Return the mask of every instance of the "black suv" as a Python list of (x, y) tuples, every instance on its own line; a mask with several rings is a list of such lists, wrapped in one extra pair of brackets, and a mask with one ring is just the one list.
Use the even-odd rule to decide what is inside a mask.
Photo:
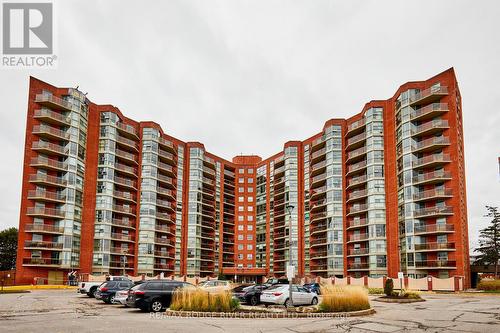
[(139, 308), (143, 311), (158, 312), (163, 310), (169, 307), (172, 300), (173, 292), (181, 288), (188, 287), (196, 288), (195, 286), (189, 283), (170, 280), (162, 280), (158, 279), (156, 280), (150, 280), (135, 286), (129, 291), (129, 295), (127, 299), (127, 305), (130, 307), (134, 307)]
[(97, 294), (97, 298), (103, 300), (105, 303), (112, 304), (116, 293), (121, 290), (127, 290), (134, 286), (134, 282), (127, 280), (129, 281), (124, 280), (120, 281), (112, 280), (114, 281), (108, 281), (103, 283), (98, 289)]

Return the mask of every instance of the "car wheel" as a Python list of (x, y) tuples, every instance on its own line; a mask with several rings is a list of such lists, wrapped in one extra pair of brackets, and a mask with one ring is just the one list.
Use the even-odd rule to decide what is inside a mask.
[(96, 294), (98, 290), (97, 291), (97, 287), (94, 287), (90, 289), (90, 295), (88, 295), (92, 298), (95, 298)]
[(293, 305), (291, 300), (290, 299), (286, 299), (285, 304), (284, 302), (285, 307), (292, 307)]
[(251, 297), (249, 301), (250, 305), (255, 306), (258, 304), (258, 300), (256, 296), (255, 295)]
[(163, 306), (162, 302), (158, 299), (154, 300), (153, 300), (150, 305), (150, 311), (153, 312), (160, 312), (162, 310)]
[(317, 297), (315, 297), (312, 299), (312, 303), (310, 304), (314, 305), (317, 305), (318, 304), (318, 300)]
[(109, 296), (108, 301), (110, 304), (113, 304), (115, 297), (114, 293), (113, 295)]

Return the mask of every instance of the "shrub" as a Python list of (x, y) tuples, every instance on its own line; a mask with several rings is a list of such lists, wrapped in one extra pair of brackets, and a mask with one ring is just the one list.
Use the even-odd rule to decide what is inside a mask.
[(380, 295), (384, 294), (384, 289), (380, 288), (368, 288), (368, 293), (372, 295)]
[(477, 289), (481, 290), (490, 291), (500, 291), (500, 279), (491, 280), (483, 279), (478, 283)]
[(390, 278), (388, 278), (385, 283), (384, 288), (384, 294), (387, 296), (393, 296), (394, 283), (392, 279)]
[(319, 310), (325, 312), (345, 312), (369, 309), (370, 307), (367, 289), (360, 286), (340, 286), (326, 285), (321, 288), (322, 296), (322, 301), (319, 306)]
[(402, 293), (402, 297), (408, 298), (411, 299), (421, 299), (420, 294), (418, 291), (413, 291), (403, 290)]
[(175, 310), (207, 312), (232, 312), (239, 308), (239, 301), (233, 298), (230, 291), (225, 291), (209, 292), (196, 288), (197, 289), (189, 288), (184, 288), (175, 292), (169, 309)]

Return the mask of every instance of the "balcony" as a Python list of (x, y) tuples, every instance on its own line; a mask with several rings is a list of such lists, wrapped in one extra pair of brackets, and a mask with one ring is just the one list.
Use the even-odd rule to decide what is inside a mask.
[(172, 211), (175, 211), (176, 207), (176, 204), (173, 202), (168, 201), (159, 199), (156, 200), (156, 205), (162, 208), (164, 208), (168, 209)]
[(157, 187), (156, 190), (157, 194), (162, 195), (160, 196), (165, 196), (171, 199), (171, 200), (175, 200), (175, 194), (172, 190), (163, 188), (161, 187)]
[(41, 141), (36, 141), (32, 143), (32, 149), (40, 153), (49, 154), (67, 155), (68, 151), (65, 146), (62, 146), (57, 144)]
[(176, 174), (175, 171), (174, 167), (168, 164), (158, 161), (158, 164), (157, 164), (159, 171), (162, 171), (170, 175), (171, 176), (175, 177)]
[(33, 174), (29, 176), (29, 182), (35, 183), (43, 185), (53, 186), (64, 187), (66, 186), (67, 182), (64, 178), (47, 175), (41, 174)]
[(416, 261), (414, 265), (418, 268), (425, 269), (456, 269), (456, 261), (444, 260), (428, 260), (424, 261)]
[(156, 224), (155, 227), (155, 231), (162, 233), (167, 233), (173, 235), (175, 234), (175, 227), (174, 227), (170, 225), (164, 225)]
[(452, 190), (450, 189), (431, 189), (433, 190), (428, 190), (419, 192), (414, 194), (413, 196), (413, 200), (416, 201), (423, 201), (439, 199), (452, 197)]
[(116, 191), (116, 189), (113, 193), (113, 196), (117, 199), (121, 200), (135, 203), (136, 202), (136, 198), (135, 195), (129, 192)]
[(415, 251), (421, 252), (428, 251), (454, 251), (455, 249), (455, 244), (450, 242), (448, 243), (426, 243), (414, 244), (414, 247)]
[(451, 174), (450, 172), (440, 171), (430, 171), (432, 172), (427, 172), (416, 176), (412, 178), (413, 184), (414, 185), (422, 185), (427, 184), (440, 183), (447, 180), (451, 180), (452, 179)]
[(311, 265), (310, 271), (313, 272), (318, 272), (327, 271), (328, 269), (327, 270), (327, 265), (314, 265), (312, 262)]
[(27, 240), (29, 241), (25, 241), (24, 246), (25, 249), (30, 249), (51, 250), (58, 250), (58, 251), (62, 250), (64, 244), (55, 242), (39, 241), (31, 241)]
[(351, 270), (369, 270), (370, 268), (369, 264), (367, 263), (348, 263), (348, 271)]
[(48, 218), (61, 219), (65, 218), (65, 211), (58, 209), (39, 207), (28, 207), (27, 210), (27, 215), (32, 216)]
[(369, 234), (367, 233), (360, 233), (358, 234), (353, 234), (348, 237), (348, 241), (351, 242), (355, 242), (364, 241), (368, 240), (369, 236)]
[(366, 212), (368, 209), (368, 205), (366, 204), (361, 204), (357, 205), (354, 205), (349, 208), (347, 215), (359, 214), (362, 213)]
[(444, 148), (445, 147), (450, 145), (450, 141), (448, 137), (444, 137), (440, 136), (442, 137), (436, 137), (430, 138), (417, 142), (414, 146), (412, 150), (414, 152), (426, 152)]
[(435, 86), (424, 90), (410, 97), (409, 104), (412, 105), (418, 105), (427, 104), (438, 101), (444, 96), (448, 95), (448, 90), (446, 86)]
[(135, 164), (138, 164), (138, 160), (137, 155), (131, 153), (118, 149), (115, 150), (115, 155), (120, 158), (126, 161), (131, 162)]
[(317, 159), (317, 158), (322, 156), (326, 154), (326, 148), (323, 148), (311, 154), (311, 161), (313, 161)]
[(274, 174), (276, 178), (278, 174), (284, 173), (285, 169), (285, 166), (284, 166), (274, 169)]
[(327, 187), (325, 186), (321, 186), (323, 187), (316, 188), (312, 190), (311, 191), (310, 198), (312, 201), (312, 199), (325, 194), (327, 190)]
[(354, 135), (364, 130), (365, 126), (365, 119), (363, 118), (359, 120), (352, 123), (347, 126), (347, 136)]
[(366, 198), (368, 194), (368, 192), (365, 188), (365, 190), (360, 190), (352, 192), (348, 195), (347, 202), (357, 200)]
[(324, 161), (321, 161), (312, 165), (311, 170), (311, 176), (314, 176), (319, 174), (323, 172), (326, 167), (326, 160), (322, 160)]
[(326, 173), (324, 173), (322, 174), (311, 178), (311, 187), (314, 187), (320, 185), (325, 181), (327, 176)]
[(135, 138), (133, 139), (138, 139), (138, 133), (134, 126), (122, 123), (123, 122), (118, 122), (120, 123), (116, 123), (116, 126), (119, 131), (120, 132), (126, 136), (131, 137)]
[(38, 157), (32, 158), (30, 162), (30, 166), (35, 167), (39, 167), (53, 170), (62, 171), (67, 171), (67, 164), (63, 162), (57, 161), (59, 160), (50, 159), (39, 156)]
[(70, 117), (62, 115), (62, 114), (46, 109), (41, 109), (39, 110), (35, 110), (34, 114), (34, 118), (46, 122), (44, 123), (48, 123), (61, 126), (69, 126), (71, 125), (71, 121)]
[(317, 233), (322, 232), (326, 232), (327, 226), (327, 224), (325, 223), (320, 223), (322, 224), (317, 224), (310, 227), (310, 233), (311, 235)]
[(348, 255), (349, 256), (364, 256), (369, 254), (369, 248), (361, 248), (357, 249), (353, 249), (349, 250)]
[(170, 163), (172, 164), (176, 164), (175, 163), (174, 155), (172, 153), (161, 150), (159, 150), (158, 153), (159, 158), (165, 160)]
[(155, 251), (154, 254), (155, 257), (159, 257), (163, 258), (174, 259), (174, 255), (169, 253), (170, 252), (164, 251)]
[(431, 135), (441, 132), (444, 130), (449, 128), (449, 124), (447, 120), (434, 120), (422, 124), (418, 126), (417, 125), (413, 131), (412, 129), (412, 136), (414, 137), (418, 136)]
[(135, 209), (132, 208), (132, 207), (116, 205), (113, 205), (113, 211), (121, 214), (125, 214), (134, 216), (135, 214)]
[(34, 125), (32, 133), (45, 138), (55, 140), (68, 140), (69, 138), (69, 132), (50, 126), (43, 124), (41, 125)]
[(136, 190), (137, 188), (137, 183), (136, 181), (125, 178), (115, 176), (114, 179), (115, 184), (130, 188)]
[(349, 165), (347, 168), (347, 175), (356, 172), (366, 169), (367, 165), (367, 160), (359, 162), (358, 163)]
[(40, 233), (55, 234), (60, 234), (64, 233), (64, 227), (57, 226), (44, 224), (28, 224), (26, 225), (25, 226), (25, 231), (28, 232)]
[(431, 104), (411, 112), (410, 117), (411, 121), (419, 121), (427, 119), (434, 118), (448, 112), (448, 104), (446, 103), (433, 103)]
[(111, 225), (116, 226), (122, 228), (130, 228), (135, 229), (135, 222), (134, 220), (122, 219), (112, 219)]
[(134, 256), (134, 249), (132, 248), (110, 247), (110, 252), (112, 255), (129, 256)]
[(133, 264), (128, 262), (118, 261), (110, 261), (109, 263), (109, 267), (113, 268), (122, 269), (133, 269)]
[(175, 221), (171, 216), (171, 214), (157, 212), (156, 215), (155, 215), (158, 220), (166, 221), (171, 223), (175, 223)]
[(439, 207), (435, 206), (437, 207), (430, 207), (426, 208), (418, 209), (414, 211), (414, 218), (422, 218), (435, 217), (442, 216), (453, 215), (453, 208), (449, 206)]
[(157, 180), (162, 183), (175, 187), (174, 179), (171, 177), (166, 176), (159, 174), (157, 174), (156, 177)]
[(61, 193), (42, 190), (30, 190), (28, 193), (28, 199), (33, 200), (45, 201), (62, 203), (66, 201), (66, 195)]
[(367, 177), (366, 175), (362, 175), (354, 178), (351, 178), (347, 183), (347, 188), (350, 188), (363, 185), (364, 184), (367, 182)]
[(448, 233), (452, 233), (454, 230), (454, 225), (450, 224), (432, 224), (430, 225), (425, 225), (421, 226), (415, 225), (414, 228), (414, 235), (427, 234)]
[(53, 109), (71, 111), (72, 109), (72, 105), (71, 103), (60, 98), (52, 95), (50, 94), (37, 94), (35, 97), (35, 102), (41, 105), (52, 108)]
[(139, 143), (136, 141), (120, 136), (118, 136), (116, 141), (117, 141), (118, 144), (134, 150), (137, 151), (139, 150)]
[[(320, 238), (312, 239), (310, 242), (310, 246), (313, 247), (319, 246), (323, 246), (327, 244), (329, 242), (326, 237), (322, 237)], [(332, 242), (331, 240), (330, 242)]]
[[(232, 171), (225, 169), (224, 172), (224, 176), (226, 176), (230, 178), (234, 181), (235, 177), (235, 173)], [(211, 174), (215, 175), (215, 171), (209, 168), (207, 168), (207, 172), (211, 173)], [(204, 169), (205, 171), (205, 166)]]
[(366, 140), (366, 134), (365, 132), (354, 136), (347, 139), (346, 149), (349, 150), (351, 150), (363, 146)]
[(112, 240), (121, 241), (133, 242), (133, 236), (128, 234), (116, 233), (111, 233), (111, 238)]
[(362, 218), (362, 219), (353, 220), (348, 224), (347, 229), (352, 229), (365, 227), (368, 225), (368, 221), (366, 218)]
[(166, 149), (173, 151), (171, 152), (176, 152), (175, 146), (174, 146), (173, 142), (162, 137), (158, 137), (158, 142), (162, 148), (168, 148)]
[(59, 266), (63, 263), (61, 259), (43, 258), (23, 258), (23, 266), (41, 266), (54, 267)]
[(311, 259), (324, 258), (328, 256), (328, 254), (326, 250), (324, 251), (317, 251), (311, 252), (310, 257)]
[(447, 163), (451, 162), (451, 160), (450, 155), (446, 154), (441, 154), (437, 155), (430, 155), (420, 158), (415, 161), (412, 162), (412, 164), (413, 168), (417, 169), (418, 168), (427, 168), (439, 166)]
[(154, 265), (154, 269), (157, 270), (172, 271), (174, 270), (174, 266), (173, 264), (169, 264), (155, 263)]
[(347, 162), (352, 162), (359, 159), (360, 158), (364, 157), (366, 154), (366, 147), (362, 147), (355, 150), (351, 151), (347, 154)]

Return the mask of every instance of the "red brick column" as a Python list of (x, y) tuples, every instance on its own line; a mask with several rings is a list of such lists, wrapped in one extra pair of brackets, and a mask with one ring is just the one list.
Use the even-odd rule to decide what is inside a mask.
[(347, 276), (347, 285), (350, 285), (351, 283), (351, 277), (349, 276)]
[(460, 279), (463, 277), (455, 276), (454, 277), (454, 291), (457, 292), (455, 291), (460, 291)]
[(401, 286), (402, 289), (408, 289), (409, 281), (407, 276), (405, 276), (403, 280), (403, 284), (405, 285)]
[(364, 278), (364, 286), (368, 287), (368, 276), (365, 275), (363, 278)]
[(427, 278), (428, 291), (432, 291), (433, 289), (432, 276), (428, 275)]

